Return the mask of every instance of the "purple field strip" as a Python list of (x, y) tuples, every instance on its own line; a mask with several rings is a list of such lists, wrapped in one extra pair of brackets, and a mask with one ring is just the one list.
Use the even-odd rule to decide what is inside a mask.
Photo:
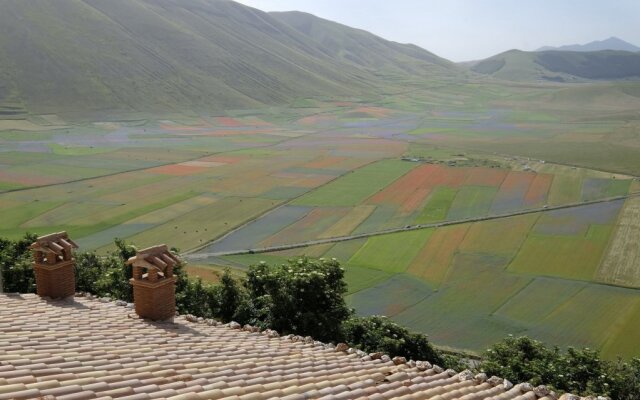
[(491, 213), (502, 213), (519, 210), (523, 207), (526, 195), (532, 182), (535, 178), (534, 174), (515, 172), (511, 172), (505, 179), (495, 197), (491, 207)]
[(358, 121), (351, 121), (341, 124), (345, 128), (359, 128), (380, 129), (382, 132), (392, 130), (396, 132), (396, 133), (415, 129), (419, 126), (420, 120), (416, 118), (406, 118), (402, 119), (370, 119)]
[(378, 315), (393, 316), (400, 313), (406, 309), (425, 299), (433, 293), (433, 289), (429, 285), (422, 281), (408, 275), (400, 274), (392, 277), (377, 285), (358, 292), (348, 297), (347, 300), (349, 306), (354, 307), (359, 315), (365, 316), (372, 315)]
[(113, 243), (115, 238), (126, 238), (142, 232), (156, 226), (155, 224), (122, 224), (104, 230), (75, 240), (81, 248), (89, 250), (94, 250)]
[(585, 234), (589, 226), (593, 224), (605, 225), (614, 223), (624, 203), (624, 199), (615, 201), (600, 203), (565, 209), (551, 211), (542, 216), (533, 228), (533, 232), (538, 234), (555, 235), (578, 235)]
[(350, 208), (332, 208), (324, 209), (318, 208), (281, 230), (275, 231), (273, 235), (258, 243), (258, 247), (267, 247), (283, 245), (298, 242), (310, 241), (318, 238), (321, 234), (347, 214)]
[(308, 214), (312, 209), (311, 207), (287, 205), (279, 208), (252, 222), (221, 240), (214, 243), (202, 249), (197, 253), (208, 253), (255, 248), (257, 244), (277, 232), (294, 223)]
[(607, 197), (607, 191), (610, 186), (611, 180), (603, 178), (588, 178), (584, 179), (581, 193), (581, 200), (592, 200)]
[(496, 195), (490, 211), (491, 214), (498, 214), (505, 213), (518, 210), (523, 207), (525, 193), (519, 192), (521, 193), (508, 192), (510, 193), (500, 192)]

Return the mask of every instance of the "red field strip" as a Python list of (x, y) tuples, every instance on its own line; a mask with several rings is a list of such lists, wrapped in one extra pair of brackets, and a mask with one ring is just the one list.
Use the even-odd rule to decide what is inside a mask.
[(500, 187), (500, 191), (520, 191), (524, 189), (529, 187), (535, 178), (537, 174), (531, 172), (517, 171), (511, 171), (505, 179)]
[(216, 117), (215, 119), (216, 123), (217, 123), (224, 126), (233, 127), (237, 127), (246, 125), (243, 122), (233, 118), (227, 117)]
[(431, 283), (438, 285), (445, 279), (451, 262), (459, 246), (464, 239), (471, 225), (465, 224), (439, 229), (435, 231), (410, 265), (407, 272), (415, 276), (422, 278)]
[(426, 164), (415, 168), (370, 198), (369, 203), (378, 204), (392, 204), (399, 205), (403, 204), (408, 196), (418, 189), (430, 189), (438, 180), (438, 175), (442, 174), (442, 170), (436, 165), (430, 164)]
[(403, 212), (408, 213), (420, 208), (433, 189), (438, 186), (442, 186), (459, 187), (467, 180), (467, 170), (458, 168), (448, 168), (443, 166), (431, 164), (425, 164), (414, 169), (400, 178), (383, 190), (370, 198), (368, 202), (372, 204), (392, 204), (400, 207)]
[(500, 186), (507, 176), (509, 171), (504, 169), (492, 168), (470, 168), (467, 180), (465, 181), (465, 185), (478, 186), (487, 186), (496, 187)]
[(333, 116), (317, 115), (313, 115), (311, 116), (303, 117), (297, 121), (298, 124), (307, 125), (314, 125), (327, 122), (335, 122), (336, 118)]
[(554, 176), (550, 174), (538, 174), (533, 181), (530, 186), (525, 196), (524, 203), (527, 206), (531, 206), (544, 204), (547, 200), (547, 196), (551, 186)]
[(17, 184), (27, 186), (32, 186), (45, 185), (58, 182), (64, 180), (64, 178), (60, 179), (56, 179), (55, 177), (47, 177), (43, 176), (11, 172), (12, 171), (0, 171), (0, 182), (5, 182)]
[(153, 173), (169, 175), (176, 176), (183, 176), (190, 175), (208, 170), (208, 168), (204, 167), (189, 166), (185, 165), (175, 164), (167, 165), (154, 168), (148, 170), (148, 172)]
[(380, 107), (360, 107), (356, 109), (353, 112), (364, 113), (368, 114), (374, 117), (380, 118), (387, 117), (390, 113), (391, 115), (391, 110), (389, 109), (384, 108)]

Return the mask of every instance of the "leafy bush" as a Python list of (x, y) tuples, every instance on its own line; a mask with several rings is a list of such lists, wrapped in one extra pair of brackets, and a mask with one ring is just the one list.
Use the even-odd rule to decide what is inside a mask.
[(232, 277), (228, 268), (221, 278), (220, 285), (213, 300), (217, 302), (217, 307), (214, 312), (226, 323), (232, 320), (236, 320), (241, 323), (249, 323), (254, 314), (249, 309), (248, 304), (249, 302), (247, 293), (243, 289)]
[[(204, 283), (200, 278), (196, 279), (186, 279), (180, 286), (180, 290), (176, 284), (176, 307), (179, 313), (184, 314), (191, 314), (205, 318), (212, 318), (217, 316), (215, 312), (215, 287)], [(179, 281), (182, 274), (180, 269), (180, 275), (176, 275)], [(212, 308), (212, 303), (214, 304)]]
[(534, 385), (539, 385), (547, 382), (558, 373), (554, 364), (554, 360), (558, 358), (557, 350), (549, 350), (543, 343), (526, 337), (514, 337), (510, 336), (501, 342), (494, 345), (485, 352), (482, 362), (478, 368), (490, 375), (500, 376), (513, 382), (528, 382)]
[(597, 350), (587, 348), (579, 349), (571, 347), (562, 352), (558, 347), (548, 348), (541, 342), (525, 337), (514, 337), (510, 336), (486, 351), (479, 369), (490, 375), (497, 375), (515, 382), (529, 382), (534, 385), (546, 384), (560, 391), (583, 395), (608, 395), (615, 399), (628, 400), (640, 400), (640, 359), (632, 359), (629, 363), (620, 361), (614, 362), (601, 359)]
[(382, 352), (392, 357), (397, 356), (403, 356), (408, 359), (419, 360), (426, 360), (440, 365), (444, 365), (444, 359), (440, 354), (429, 342), (426, 335), (412, 332), (383, 316), (373, 316), (369, 317), (353, 317), (347, 320), (343, 326), (344, 339), (348, 343), (366, 352)]
[(0, 272), (2, 275), (2, 287), (5, 292), (31, 293), (35, 292), (35, 278), (32, 266), (31, 253), (28, 247), (36, 240), (36, 235), (27, 233), (22, 239), (16, 241), (0, 238)]
[(287, 265), (269, 266), (263, 263), (250, 267), (245, 284), (250, 299), (259, 319), (267, 326), (280, 332), (314, 336), (317, 340), (333, 340), (340, 336), (342, 323), (352, 314), (343, 299), (347, 289), (344, 279), (344, 271), (335, 259), (314, 261), (305, 257), (288, 261)]

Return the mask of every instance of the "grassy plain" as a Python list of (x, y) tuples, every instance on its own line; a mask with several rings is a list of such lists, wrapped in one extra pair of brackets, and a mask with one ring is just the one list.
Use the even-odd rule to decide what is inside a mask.
[(413, 168), (412, 164), (396, 160), (384, 160), (371, 165), (367, 166), (348, 174), (348, 175), (302, 197), (292, 203), (296, 205), (313, 206), (355, 206), (360, 204), (365, 200)]
[(192, 274), (214, 282), (226, 265), (240, 275), (247, 265), (259, 262), (280, 263), (299, 254), (340, 259), (345, 267), (350, 303), (362, 314), (380, 312), (429, 335), (437, 345), (478, 351), (508, 334), (524, 333), (560, 345), (586, 345), (603, 349), (605, 357), (640, 355), (634, 333), (640, 319), (640, 296), (638, 276), (638, 198), (621, 205), (579, 208), (413, 231), (262, 254), (219, 256), (218, 252), (248, 249), (451, 220), (599, 199), (639, 191), (640, 118), (636, 106), (639, 92), (618, 84), (604, 85), (596, 91), (570, 85), (494, 84), (482, 80), (437, 86), (417, 84), (413, 90), (377, 99), (337, 103), (332, 99), (297, 99), (290, 107), (252, 110), (229, 110), (219, 115), (175, 115), (156, 118), (144, 114), (98, 124), (56, 120), (56, 128), (0, 125), (0, 205), (3, 219), (0, 235), (16, 238), (29, 230), (40, 234), (65, 229), (87, 250), (107, 251), (114, 236), (123, 237), (141, 247), (161, 243), (210, 255), (187, 269)]

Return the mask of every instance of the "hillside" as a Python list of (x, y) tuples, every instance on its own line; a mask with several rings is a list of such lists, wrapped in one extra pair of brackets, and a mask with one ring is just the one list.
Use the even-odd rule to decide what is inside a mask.
[[(227, 0), (56, 0), (45, 2), (27, 2), (18, 0), (0, 2), (0, 113), (9, 114), (19, 112), (52, 113), (64, 111), (121, 110), (130, 111), (203, 110), (257, 107), (263, 104), (282, 104), (297, 97), (358, 95), (375, 93), (385, 83), (356, 62), (350, 62), (284, 22), (282, 18)], [(372, 68), (375, 63), (390, 64), (401, 48), (417, 69), (437, 61), (441, 70), (446, 62), (418, 48), (403, 47), (375, 38), (382, 47), (375, 49), (377, 58), (365, 64)], [(356, 43), (367, 35), (354, 35), (355, 31), (343, 30), (335, 40)]]
[(402, 44), (385, 40), (368, 32), (323, 19), (307, 13), (294, 11), (290, 12), (276, 12), (270, 13), (274, 18), (294, 28), (319, 44), (324, 52), (334, 59), (360, 67), (375, 71), (383, 70), (392, 72), (421, 73), (432, 69), (433, 65), (448, 68), (452, 68), (454, 64), (427, 51), (417, 46), (409, 44)]
[(599, 41), (595, 41), (585, 44), (580, 44), (566, 45), (557, 47), (549, 46), (545, 46), (538, 49), (535, 51), (580, 51), (584, 52), (608, 50), (612, 50), (636, 52), (640, 51), (640, 47), (634, 45), (616, 37), (612, 37), (607, 39)]
[(517, 50), (511, 50), (489, 58), (475, 64), (470, 68), (475, 72), (492, 76), (501, 79), (521, 81), (542, 80), (565, 82), (592, 80), (605, 80), (636, 79), (640, 78), (640, 53), (635, 53), (620, 51), (579, 52), (559, 51), (529, 52)]

